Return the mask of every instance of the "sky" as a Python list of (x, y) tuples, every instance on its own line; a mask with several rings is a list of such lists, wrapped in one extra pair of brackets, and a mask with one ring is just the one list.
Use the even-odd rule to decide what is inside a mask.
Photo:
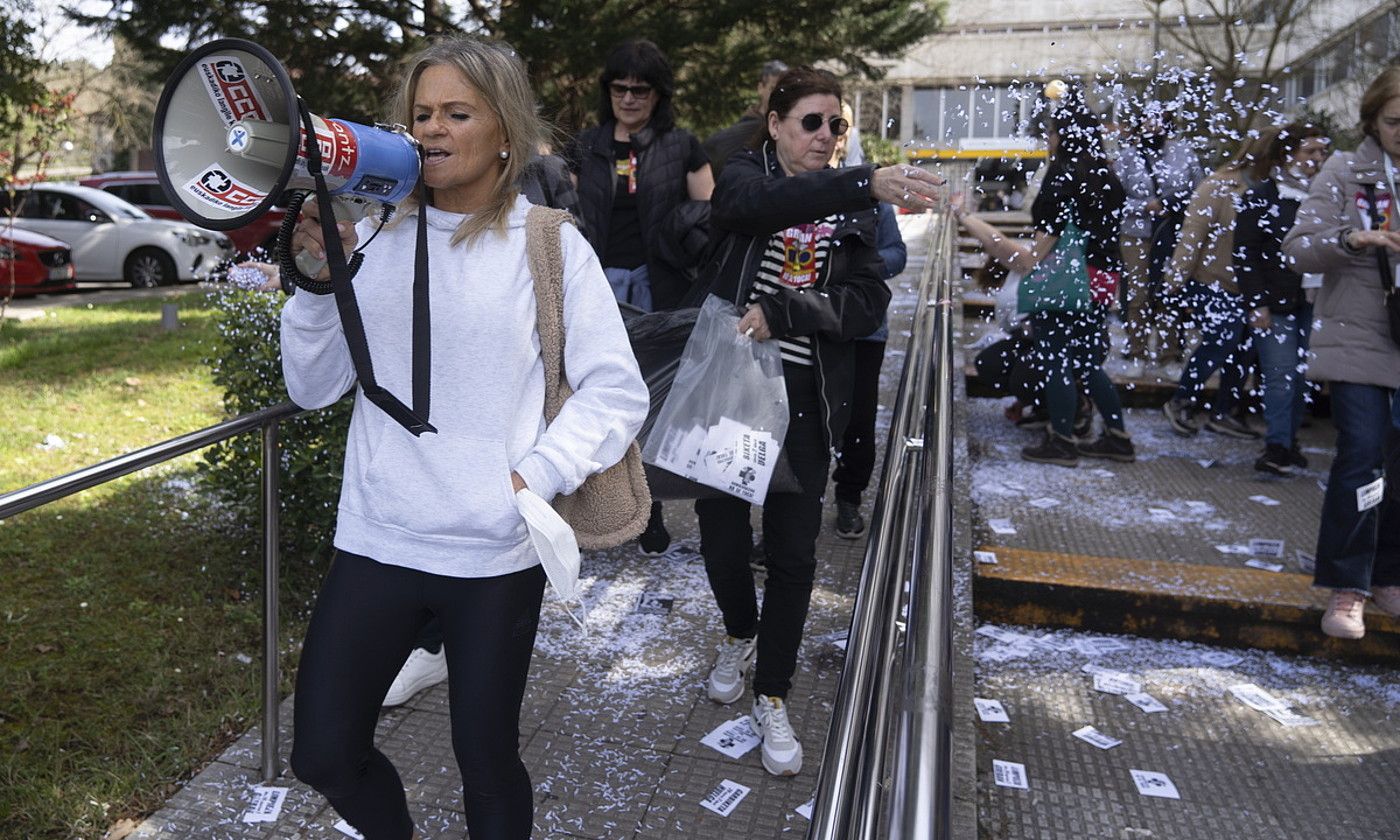
[[(113, 52), (112, 45), (109, 39), (87, 28), (77, 26), (65, 20), (60, 10), (64, 0), (37, 0), (38, 19), (35, 46), (43, 50), (43, 57), (62, 60), (84, 58), (100, 68), (110, 63)], [(101, 13), (111, 8), (111, 4), (100, 0), (68, 0), (69, 3), (88, 13)]]

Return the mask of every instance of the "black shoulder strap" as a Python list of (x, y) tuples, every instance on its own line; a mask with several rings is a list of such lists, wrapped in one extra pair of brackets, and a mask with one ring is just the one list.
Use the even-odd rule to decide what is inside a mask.
[(430, 402), (430, 320), (427, 272), (426, 193), (420, 182), (420, 194), (413, 294), (412, 357), (412, 385), (414, 406), (411, 410), (376, 381), (359, 308), (353, 289), (342, 243), (337, 229), (328, 188), (322, 172), (319, 146), (309, 110), (299, 101), (300, 115), (304, 130), (308, 172), (314, 178), (326, 255), (332, 278), (332, 287), (351, 359), (360, 387), (368, 399), (415, 436), (437, 431), (428, 421)]
[[(1394, 280), (1392, 275), (1388, 251), (1386, 247), (1376, 247), (1376, 252), (1382, 287), (1386, 294), (1390, 294), (1393, 289)], [(1375, 186), (1368, 182), (1365, 186), (1368, 207), (1367, 211), (1371, 222), (1371, 229), (1378, 229), (1384, 220), (1378, 210)], [(1391, 196), (1392, 207), (1394, 209), (1397, 197)]]

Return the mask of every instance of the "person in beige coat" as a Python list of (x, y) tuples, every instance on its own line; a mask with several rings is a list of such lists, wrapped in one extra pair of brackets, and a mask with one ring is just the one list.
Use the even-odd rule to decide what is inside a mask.
[(1168, 299), (1181, 299), (1194, 310), (1201, 330), (1201, 341), (1182, 370), (1175, 394), (1163, 407), (1174, 433), (1188, 437), (1200, 431), (1199, 404), (1206, 382), (1219, 369), (1220, 385), (1204, 428), (1218, 434), (1241, 439), (1257, 439), (1258, 433), (1230, 414), (1238, 400), (1247, 371), (1245, 360), (1250, 348), (1245, 303), (1233, 273), (1233, 228), (1241, 195), (1268, 173), (1266, 150), (1277, 130), (1268, 130), (1247, 142), (1232, 161), (1214, 172), (1197, 187), (1185, 214), (1182, 230), (1164, 278), (1164, 292)]
[(1397, 184), (1400, 180), (1400, 66), (1391, 66), (1374, 79), (1361, 100), (1360, 115), (1365, 138), (1355, 153), (1334, 154), (1314, 181), (1282, 248), (1298, 272), (1321, 272), (1324, 280), (1316, 302), (1310, 377), (1330, 383), (1332, 414), (1337, 431), (1337, 450), (1327, 484), (1318, 539), (1314, 585), (1333, 590), (1321, 624), (1324, 634), (1353, 640), (1364, 636), (1363, 610), (1368, 594), (1384, 612), (1400, 617), (1400, 501), (1395, 486), (1400, 477), (1400, 346), (1390, 332), (1385, 309), (1385, 293), (1400, 280), (1400, 220), (1397, 216)]

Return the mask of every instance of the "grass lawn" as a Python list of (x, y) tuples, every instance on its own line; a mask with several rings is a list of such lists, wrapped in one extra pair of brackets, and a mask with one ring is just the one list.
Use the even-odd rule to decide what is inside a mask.
[[(193, 491), (197, 453), (0, 522), (0, 838), (99, 838), (116, 819), (141, 815), (159, 806), (178, 784), (259, 718), (260, 566), (257, 537)], [(221, 398), (203, 361), (217, 336), (203, 292), (192, 291), (179, 300), (181, 330), (161, 330), (159, 301), (55, 309), (44, 319), (0, 322), (0, 493), (13, 490), (222, 420)], [(300, 638), (299, 610), (284, 609), (284, 641)], [(291, 604), (306, 603), (305, 585), (283, 593)]]

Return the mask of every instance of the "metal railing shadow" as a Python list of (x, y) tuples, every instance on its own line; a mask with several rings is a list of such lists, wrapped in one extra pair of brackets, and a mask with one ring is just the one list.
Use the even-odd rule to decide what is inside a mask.
[(289, 402), (248, 414), (87, 467), (0, 496), (0, 521), (16, 515), (245, 433), (260, 431), (262, 436), (261, 470), (262, 514), (263, 603), (261, 772), (265, 781), (272, 781), (280, 775), (278, 743), (279, 681), (278, 638), (280, 631), (278, 609), (279, 585), (279, 422), (306, 412)]
[(915, 310), (902, 371), (847, 644), (846, 655), (819, 777), (808, 840), (852, 840), (878, 837), (896, 840), (948, 840), (951, 831), (952, 519), (951, 475), (952, 453), (953, 300), (952, 293), (956, 232), (951, 217), (944, 212), (932, 217), (928, 256), (918, 284)]

